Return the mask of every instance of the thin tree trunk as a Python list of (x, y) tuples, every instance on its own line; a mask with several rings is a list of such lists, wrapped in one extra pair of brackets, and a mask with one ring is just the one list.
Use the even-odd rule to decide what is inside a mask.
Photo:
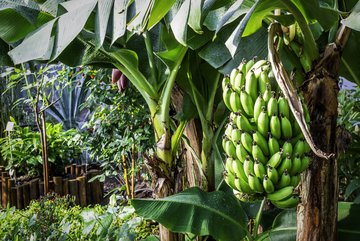
[[(302, 174), (301, 198), (301, 203), (298, 207), (297, 224), (297, 241), (306, 241), (321, 240), (328, 241), (337, 240), (337, 211), (338, 189), (338, 175), (337, 162), (335, 158), (331, 158), (328, 160), (317, 157), (313, 157), (312, 162), (308, 170)], [(305, 101), (308, 106), (311, 117), (311, 123), (310, 128), (313, 139), (316, 145), (322, 150), (328, 153), (336, 153), (336, 122), (337, 116), (338, 74), (341, 57), (341, 53), (349, 35), (350, 31), (342, 26), (338, 34), (336, 42), (328, 45), (325, 50), (321, 59), (312, 72), (308, 75), (308, 79), (303, 86)]]

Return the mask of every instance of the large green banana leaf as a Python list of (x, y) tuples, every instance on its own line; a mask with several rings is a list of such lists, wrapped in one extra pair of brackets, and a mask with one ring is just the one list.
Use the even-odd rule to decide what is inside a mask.
[(234, 196), (218, 191), (208, 193), (203, 191), (198, 188), (190, 188), (185, 191), (166, 198), (157, 200), (149, 199), (135, 199), (131, 201), (137, 213), (147, 218), (156, 220), (172, 231), (184, 233), (189, 233), (202, 236), (205, 235), (211, 235), (217, 240), (227, 241), (240, 240), (245, 237), (247, 228), (247, 217), (240, 204)]

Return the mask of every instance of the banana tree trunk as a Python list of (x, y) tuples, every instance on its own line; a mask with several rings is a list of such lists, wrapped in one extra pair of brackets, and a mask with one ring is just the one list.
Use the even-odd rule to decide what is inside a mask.
[[(297, 241), (309, 241), (322, 240), (326, 241), (337, 240), (337, 211), (338, 189), (338, 169), (335, 157), (328, 160), (313, 156), (312, 163), (307, 171), (302, 174), (301, 199), (301, 203), (298, 207), (297, 224)], [(338, 86), (339, 67), (341, 59), (341, 53), (349, 34), (349, 30), (342, 27), (339, 31), (337, 39), (335, 43), (328, 44), (319, 63), (315, 66), (313, 71), (308, 75), (308, 79), (303, 86), (303, 90), (305, 101), (308, 106), (311, 117), (311, 123), (310, 128), (313, 139), (316, 145), (326, 153), (336, 153), (336, 130), (337, 108), (338, 106), (337, 97), (339, 89)]]

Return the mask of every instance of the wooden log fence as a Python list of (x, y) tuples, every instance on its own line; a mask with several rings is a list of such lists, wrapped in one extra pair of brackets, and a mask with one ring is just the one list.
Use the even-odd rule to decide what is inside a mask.
[[(104, 194), (103, 187), (103, 183), (96, 180), (89, 182), (90, 179), (101, 173), (100, 171), (95, 169), (87, 170), (85, 165), (70, 165), (65, 168), (66, 177), (54, 176), (49, 182), (50, 191), (62, 196), (70, 195), (75, 197), (75, 203), (83, 207), (93, 204), (98, 204), (102, 202)], [(35, 200), (44, 195), (44, 182), (38, 178), (33, 179), (29, 181), (21, 183), (21, 185), (16, 185), (15, 180), (10, 178), (8, 171), (7, 173), (0, 165), (0, 207), (5, 208), (9, 205), (10, 207), (14, 206), (19, 209), (25, 208), (30, 204), (31, 200)]]

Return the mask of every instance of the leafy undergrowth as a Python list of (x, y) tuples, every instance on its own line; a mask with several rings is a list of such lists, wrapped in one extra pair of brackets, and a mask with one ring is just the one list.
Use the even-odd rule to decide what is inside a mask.
[(0, 240), (38, 241), (43, 240), (54, 240), (58, 241), (65, 240), (102, 240), (122, 240), (131, 241), (140, 240), (148, 238), (152, 240), (154, 233), (158, 233), (157, 226), (136, 215), (133, 208), (129, 206), (118, 206), (114, 205), (102, 206), (97, 205), (93, 207), (82, 208), (75, 205), (73, 199), (67, 197), (63, 198), (52, 196), (47, 196), (38, 201), (33, 201), (27, 209), (23, 210), (18, 210), (14, 208), (10, 208), (0, 211)]

